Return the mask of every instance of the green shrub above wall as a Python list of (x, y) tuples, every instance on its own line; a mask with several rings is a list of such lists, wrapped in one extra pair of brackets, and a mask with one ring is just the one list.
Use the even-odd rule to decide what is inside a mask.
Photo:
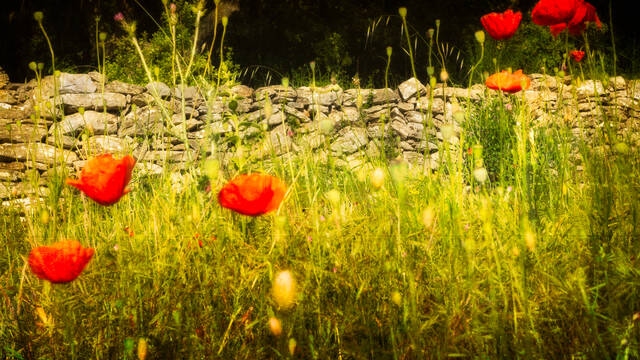
[[(140, 64), (140, 59), (128, 36), (123, 30), (118, 35), (107, 41), (106, 60), (106, 71), (109, 79), (138, 84), (146, 84), (148, 80), (144, 70)], [(158, 30), (152, 34), (144, 33), (136, 34), (146, 60), (151, 69), (158, 69), (158, 80), (168, 83), (172, 83), (172, 48), (169, 19), (164, 13)], [(176, 32), (176, 56), (183, 63), (188, 62), (191, 51), (195, 28), (196, 17), (193, 9), (195, 1), (191, 0), (175, 0), (177, 17)], [(193, 60), (192, 73), (198, 75), (204, 74), (210, 43), (204, 47), (197, 49)], [(231, 61), (232, 55), (232, 49), (225, 47), (224, 52), (226, 70), (230, 72), (232, 77), (238, 72), (238, 67)], [(212, 65), (216, 69), (219, 62), (219, 48), (215, 48), (211, 59)], [(193, 78), (187, 79), (187, 83), (194, 84)], [(215, 44), (219, 47), (219, 34)], [(211, 72), (215, 76), (215, 72)]]

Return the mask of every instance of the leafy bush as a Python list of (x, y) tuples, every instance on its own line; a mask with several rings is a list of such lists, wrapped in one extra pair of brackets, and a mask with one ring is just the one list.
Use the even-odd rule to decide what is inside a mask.
[[(106, 69), (108, 78), (140, 84), (146, 84), (148, 80), (144, 70), (140, 64), (140, 58), (127, 34), (113, 38), (108, 42)], [(150, 35), (146, 33), (137, 34), (138, 40), (148, 65), (153, 72), (157, 68), (159, 80), (171, 84), (172, 80), (172, 61), (173, 47), (169, 30), (169, 18), (164, 14), (161, 19), (162, 27), (157, 31)], [(194, 0), (182, 0), (176, 1), (177, 9), (176, 40), (176, 60), (185, 69), (189, 60), (193, 43), (196, 16), (192, 10)], [(207, 63), (207, 54), (208, 46), (205, 50), (196, 49), (191, 71), (196, 75), (204, 73)], [(230, 59), (232, 53), (231, 49), (225, 48), (225, 75), (238, 73), (238, 68)], [(219, 57), (215, 48), (212, 57), (212, 62), (216, 62)], [(185, 81), (191, 84), (195, 81), (191, 78)], [(218, 71), (214, 71), (210, 73), (215, 77)], [(179, 76), (176, 81), (180, 82)]]

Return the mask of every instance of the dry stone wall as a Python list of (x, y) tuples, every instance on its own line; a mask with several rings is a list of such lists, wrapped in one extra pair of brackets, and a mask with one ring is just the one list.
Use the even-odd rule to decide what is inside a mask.
[[(313, 89), (309, 87), (288, 88), (278, 85), (254, 89), (241, 85), (215, 90), (189, 86), (173, 88), (159, 81), (142, 86), (103, 79), (100, 73), (87, 74), (62, 74), (56, 79), (50, 76), (24, 84), (9, 83), (0, 90), (0, 199), (5, 205), (46, 195), (46, 178), (55, 166), (67, 166), (72, 173), (82, 168), (90, 156), (105, 152), (120, 154), (131, 153), (137, 158), (136, 171), (158, 173), (169, 165), (173, 170), (183, 168), (204, 157), (217, 156), (225, 163), (232, 155), (229, 149), (230, 139), (241, 139), (254, 159), (291, 155), (304, 150), (314, 152), (321, 159), (333, 155), (338, 165), (353, 168), (360, 166), (367, 157), (377, 157), (382, 150), (400, 156), (411, 164), (426, 167), (425, 158), (432, 170), (438, 167), (443, 138), (457, 147), (460, 128), (453, 113), (464, 111), (468, 104), (479, 105), (498, 93), (476, 84), (469, 89), (436, 85), (433, 89), (412, 78), (393, 89), (343, 89), (335, 85)], [(640, 82), (617, 77), (605, 82), (589, 80), (577, 84), (568, 77), (562, 79), (533, 73), (531, 88), (518, 96), (528, 104), (534, 119), (534, 126), (546, 126), (553, 122), (563, 122), (572, 127), (576, 136), (588, 136), (603, 123), (603, 114), (609, 115), (622, 137), (629, 135), (634, 146), (640, 144)], [(43, 185), (35, 188), (26, 183), (35, 176)], [(446, 126), (448, 131), (444, 138), (441, 130)]]

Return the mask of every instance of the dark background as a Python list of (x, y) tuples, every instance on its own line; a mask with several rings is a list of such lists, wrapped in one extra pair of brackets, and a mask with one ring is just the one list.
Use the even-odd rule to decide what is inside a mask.
[[(226, 43), (233, 51), (233, 61), (246, 71), (243, 82), (260, 81), (247, 77), (249, 72), (255, 74), (258, 79), (261, 72), (290, 76), (291, 70), (302, 69), (312, 60), (320, 60), (328, 63), (349, 59), (341, 65), (349, 77), (358, 72), (362, 78), (379, 75), (384, 69), (386, 59), (385, 46), (394, 44), (394, 62), (392, 71), (404, 78), (411, 73), (408, 58), (401, 54), (400, 21), (396, 14), (399, 6), (407, 6), (409, 24), (424, 36), (428, 28), (433, 27), (435, 19), (441, 19), (441, 40), (460, 50), (473, 38), (473, 31), (483, 28), (478, 17), (492, 11), (503, 11), (509, 8), (523, 11), (523, 21), (530, 21), (530, 12), (537, 0), (408, 0), (404, 1), (384, 0), (359, 1), (351, 0), (257, 0), (253, 1), (239, 0), (240, 10), (231, 15)], [(33, 11), (44, 11), (43, 23), (53, 43), (57, 67), (83, 72), (96, 69), (95, 18), (100, 17), (99, 28), (113, 36), (124, 36), (123, 32), (112, 18), (115, 13), (122, 11), (127, 19), (136, 19), (138, 33), (153, 33), (159, 28), (147, 13), (159, 20), (162, 10), (161, 0), (112, 0), (3, 0), (0, 10), (0, 64), (9, 74), (12, 81), (21, 82), (34, 76), (27, 67), (30, 61), (43, 62), (49, 67), (50, 55), (46, 43), (33, 17)], [(636, 12), (632, 11), (633, 0), (591, 0), (603, 22), (608, 24), (610, 20), (609, 8), (611, 4), (620, 73), (634, 77), (638, 71), (635, 57), (639, 29)], [(372, 21), (391, 14), (390, 23), (381, 22), (372, 37), (367, 42), (367, 29)], [(340, 59), (318, 59), (319, 54), (332, 53), (326, 49), (332, 45), (338, 46), (332, 50)], [(336, 41), (322, 41), (332, 36)], [(209, 0), (208, 7), (213, 7), (213, 0)]]

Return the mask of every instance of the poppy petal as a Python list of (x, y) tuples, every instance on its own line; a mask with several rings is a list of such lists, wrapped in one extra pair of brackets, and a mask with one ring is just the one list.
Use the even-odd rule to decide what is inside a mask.
[(282, 201), (286, 192), (286, 187), (280, 179), (266, 174), (255, 173), (247, 175), (240, 175), (228, 182), (220, 191), (218, 195), (218, 199), (221, 206), (235, 211), (244, 215), (255, 216), (261, 215), (277, 209)]
[(498, 13), (492, 12), (481, 17), (481, 21), (488, 34), (493, 38), (497, 40), (502, 40), (510, 38), (514, 35), (519, 25), (522, 18), (521, 12), (514, 13), (513, 11), (509, 9), (503, 13)]
[(88, 161), (82, 170), (79, 179), (67, 179), (66, 183), (79, 189), (92, 199), (102, 205), (111, 205), (119, 201), (120, 198), (129, 191), (126, 187), (130, 180), (135, 161), (133, 157), (128, 155), (120, 159), (114, 159), (111, 154), (103, 154)]
[(47, 280), (53, 283), (64, 283), (69, 282), (78, 277), (92, 257), (94, 253), (94, 249), (90, 248), (84, 248), (78, 241), (72, 240), (64, 240), (48, 246), (40, 246), (33, 249), (29, 255), (28, 262), (33, 273), (40, 278)]

